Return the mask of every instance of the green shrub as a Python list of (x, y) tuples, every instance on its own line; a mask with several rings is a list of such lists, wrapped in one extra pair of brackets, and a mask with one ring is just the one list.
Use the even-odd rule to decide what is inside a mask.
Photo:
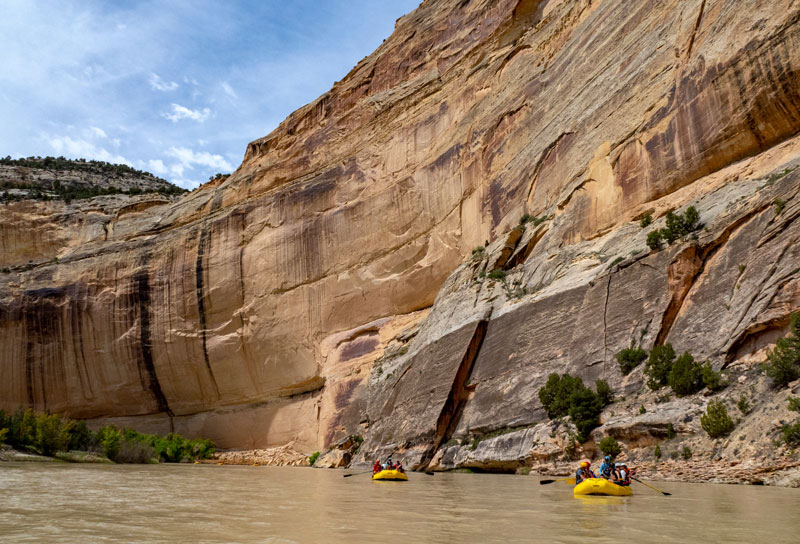
[(791, 411), (800, 412), (800, 397), (789, 397), (788, 400), (788, 409)]
[(613, 391), (609, 385), (606, 380), (598, 379), (600, 380), (596, 380), (595, 385), (596, 392), (603, 406), (606, 406), (614, 402), (614, 396)]
[(644, 405), (641, 405), (639, 410), (639, 414), (645, 414), (647, 411)]
[(476, 246), (472, 251), (472, 258), (476, 260), (478, 260), (482, 259), (485, 254), (485, 247), (483, 246)]
[(320, 451), (315, 451), (310, 457), (309, 455), (308, 461), (310, 466), (313, 466), (320, 455)]
[(101, 428), (98, 432), (98, 442), (101, 447), (104, 454), (107, 457), (112, 460), (116, 458), (120, 450), (122, 438), (122, 434), (114, 425), (108, 425)]
[(0, 445), (5, 443), (5, 441), (9, 431), (9, 429), (5, 428), (0, 428)]
[(701, 415), (701, 426), (711, 438), (716, 438), (724, 436), (730, 433), (734, 429), (734, 424), (728, 413), (724, 404), (719, 401), (711, 401), (708, 405), (705, 414)]
[(654, 456), (656, 459), (660, 459), (662, 456), (662, 452), (660, 447), (661, 446), (657, 444), (654, 449)]
[(689, 460), (692, 456), (692, 452), (689, 446), (684, 446), (681, 455), (684, 460)]
[(504, 280), (507, 274), (505, 270), (501, 269), (495, 269), (488, 273), (488, 277), (491, 279), (496, 280)]
[(684, 214), (676, 214), (671, 211), (666, 214), (666, 227), (649, 232), (647, 239), (647, 244), (652, 250), (656, 250), (660, 248), (663, 240), (670, 244), (694, 231), (698, 230), (702, 226), (699, 221), (699, 214), (694, 206), (689, 206)]
[(666, 434), (667, 438), (670, 439), (674, 438), (676, 435), (674, 428), (672, 423), (669, 423), (667, 427)]
[(568, 374), (560, 375), (556, 373), (550, 374), (546, 383), (538, 392), (538, 396), (550, 419), (561, 417), (568, 415), (570, 404), (570, 397), (573, 392), (585, 388), (581, 379)]
[(726, 384), (722, 378), (722, 373), (714, 371), (710, 363), (707, 362), (701, 366), (702, 381), (704, 386), (711, 391), (717, 391), (724, 388)]
[(93, 433), (88, 428), (84, 421), (69, 421), (67, 425), (67, 431), (69, 438), (68, 449), (73, 450), (87, 450), (94, 444)]
[(782, 199), (778, 198), (777, 197), (774, 201), (775, 207), (775, 216), (780, 215), (780, 214), (783, 210), (787, 202)]
[(646, 244), (650, 249), (654, 251), (660, 249), (663, 242), (663, 236), (660, 230), (655, 230), (648, 233), (646, 240)]
[(622, 449), (621, 445), (617, 441), (617, 440), (610, 436), (606, 436), (600, 441), (599, 446), (604, 455), (610, 455), (612, 458), (617, 456), (621, 453)]
[(567, 374), (561, 375), (554, 373), (549, 376), (546, 384), (538, 392), (539, 398), (550, 419), (561, 417), (568, 415), (576, 427), (578, 433), (577, 438), (581, 441), (585, 441), (590, 431), (599, 425), (599, 415), (604, 405), (599, 395), (585, 386), (580, 378), (571, 376)]
[(573, 392), (570, 396), (570, 402), (569, 415), (578, 432), (578, 439), (582, 442), (586, 440), (591, 430), (600, 425), (599, 416), (603, 407), (602, 403), (598, 395), (587, 388), (584, 388)]
[(675, 359), (675, 353), (670, 343), (653, 347), (648, 360), (645, 365), (645, 373), (648, 377), (647, 386), (653, 390), (657, 390), (668, 383), (668, 377)]
[(702, 371), (701, 367), (688, 352), (685, 352), (675, 360), (669, 372), (667, 379), (668, 384), (675, 393), (680, 397), (690, 395), (699, 391), (703, 388)]
[(618, 362), (620, 370), (624, 376), (628, 374), (648, 357), (647, 351), (640, 347), (636, 347), (632, 346), (622, 350), (615, 355)]
[(800, 313), (793, 313), (790, 319), (790, 334), (785, 338), (778, 339), (775, 348), (767, 352), (768, 362), (764, 364), (762, 368), (764, 372), (779, 388), (784, 386), (800, 377)]
[(69, 443), (69, 436), (59, 416), (46, 414), (40, 414), (36, 419), (36, 436), (35, 447), (44, 455), (51, 456), (57, 451), (64, 451), (67, 447)]
[(744, 416), (750, 412), (751, 408), (750, 404), (748, 400), (745, 396), (741, 396), (737, 403), (737, 407)]
[(679, 452), (677, 450), (675, 451), (670, 452), (670, 458), (673, 459), (678, 459), (680, 456)]
[(644, 215), (640, 221), (640, 227), (643, 229), (647, 227), (653, 222), (652, 213), (651, 211), (647, 211)]
[(782, 426), (781, 430), (784, 441), (786, 445), (792, 447), (800, 445), (800, 422), (797, 422), (793, 424), (787, 424)]

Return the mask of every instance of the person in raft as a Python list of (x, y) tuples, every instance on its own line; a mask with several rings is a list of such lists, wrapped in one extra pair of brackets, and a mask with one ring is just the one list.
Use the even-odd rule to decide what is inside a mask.
[(610, 455), (606, 455), (602, 464), (600, 468), (600, 476), (608, 480), (616, 480), (618, 477), (615, 467), (614, 463), (612, 463), (612, 459)]
[(618, 478), (614, 480), (614, 483), (621, 486), (628, 486), (631, 484), (630, 473), (625, 463), (617, 463), (615, 467), (618, 474)]
[(402, 464), (402, 460), (399, 460), (395, 465), (395, 467), (394, 468), (401, 473), (403, 473), (405, 472), (403, 467)]
[(383, 465), (383, 469), (386, 470), (392, 470), (394, 465), (392, 460), (391, 455), (389, 455), (386, 461)]
[(375, 474), (381, 471), (383, 469), (379, 460), (376, 460), (373, 466), (373, 473)]
[(582, 461), (580, 465), (576, 472), (576, 484), (581, 483), (584, 479), (597, 477), (592, 471), (590, 467), (590, 463), (587, 461)]

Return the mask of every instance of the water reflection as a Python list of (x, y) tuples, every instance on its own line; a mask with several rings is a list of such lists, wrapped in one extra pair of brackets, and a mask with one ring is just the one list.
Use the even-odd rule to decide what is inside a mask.
[(479, 474), (410, 474), (410, 482), (372, 482), (368, 474), (344, 478), (342, 471), (288, 468), (202, 465), (176, 466), (106, 466), (23, 464), (0, 464), (0, 533), (4, 542), (100, 541), (221, 542), (380, 542), (409, 544), (413, 542), (615, 542), (796, 542), (800, 528), (800, 490), (721, 485), (659, 484), (671, 498), (638, 485), (632, 497), (573, 497), (571, 486), (561, 483), (541, 487), (535, 477)]

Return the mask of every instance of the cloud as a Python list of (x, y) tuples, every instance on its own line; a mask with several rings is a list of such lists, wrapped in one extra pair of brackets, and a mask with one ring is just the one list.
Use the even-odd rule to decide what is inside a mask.
[(69, 136), (58, 136), (46, 138), (48, 143), (56, 155), (62, 155), (71, 158), (85, 158), (132, 166), (132, 162), (120, 155), (114, 154), (110, 152), (106, 149), (82, 138), (76, 138), (74, 139)]
[(150, 171), (160, 176), (167, 174), (169, 170), (168, 170), (161, 159), (157, 159), (155, 160), (149, 160), (147, 164)]
[(230, 97), (234, 99), (238, 99), (238, 96), (232, 87), (226, 82), (222, 82), (221, 86), (225, 93)]
[(162, 79), (159, 75), (155, 73), (151, 73), (149, 80), (150, 85), (153, 90), (164, 91), (172, 91), (178, 89), (179, 84), (173, 81), (167, 82)]
[(107, 138), (107, 135), (105, 131), (100, 128), (92, 126), (93, 127), (89, 127), (89, 131), (94, 135), (100, 138)]
[(200, 122), (204, 122), (211, 115), (211, 111), (208, 107), (201, 110), (194, 110), (178, 104), (171, 103), (172, 113), (164, 113), (161, 115), (175, 123), (183, 119), (191, 119)]
[(182, 175), (184, 168), (192, 169), (196, 166), (206, 167), (222, 171), (229, 172), (233, 170), (233, 166), (223, 157), (220, 155), (207, 152), (195, 152), (189, 148), (181, 147), (171, 147), (166, 154), (178, 160)]

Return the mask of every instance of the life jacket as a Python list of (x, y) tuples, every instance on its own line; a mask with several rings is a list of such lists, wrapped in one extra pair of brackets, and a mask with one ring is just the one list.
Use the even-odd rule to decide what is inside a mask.
[(581, 482), (583, 480), (589, 478), (595, 478), (595, 474), (591, 470), (590, 468), (586, 469), (579, 467), (576, 472), (576, 484)]
[(629, 470), (625, 468), (621, 468), (619, 471), (619, 479), (615, 481), (616, 484), (622, 486), (629, 486), (631, 483), (630, 474)]
[(600, 468), (600, 476), (606, 479), (611, 479), (614, 475), (614, 465), (610, 463), (604, 461)]

